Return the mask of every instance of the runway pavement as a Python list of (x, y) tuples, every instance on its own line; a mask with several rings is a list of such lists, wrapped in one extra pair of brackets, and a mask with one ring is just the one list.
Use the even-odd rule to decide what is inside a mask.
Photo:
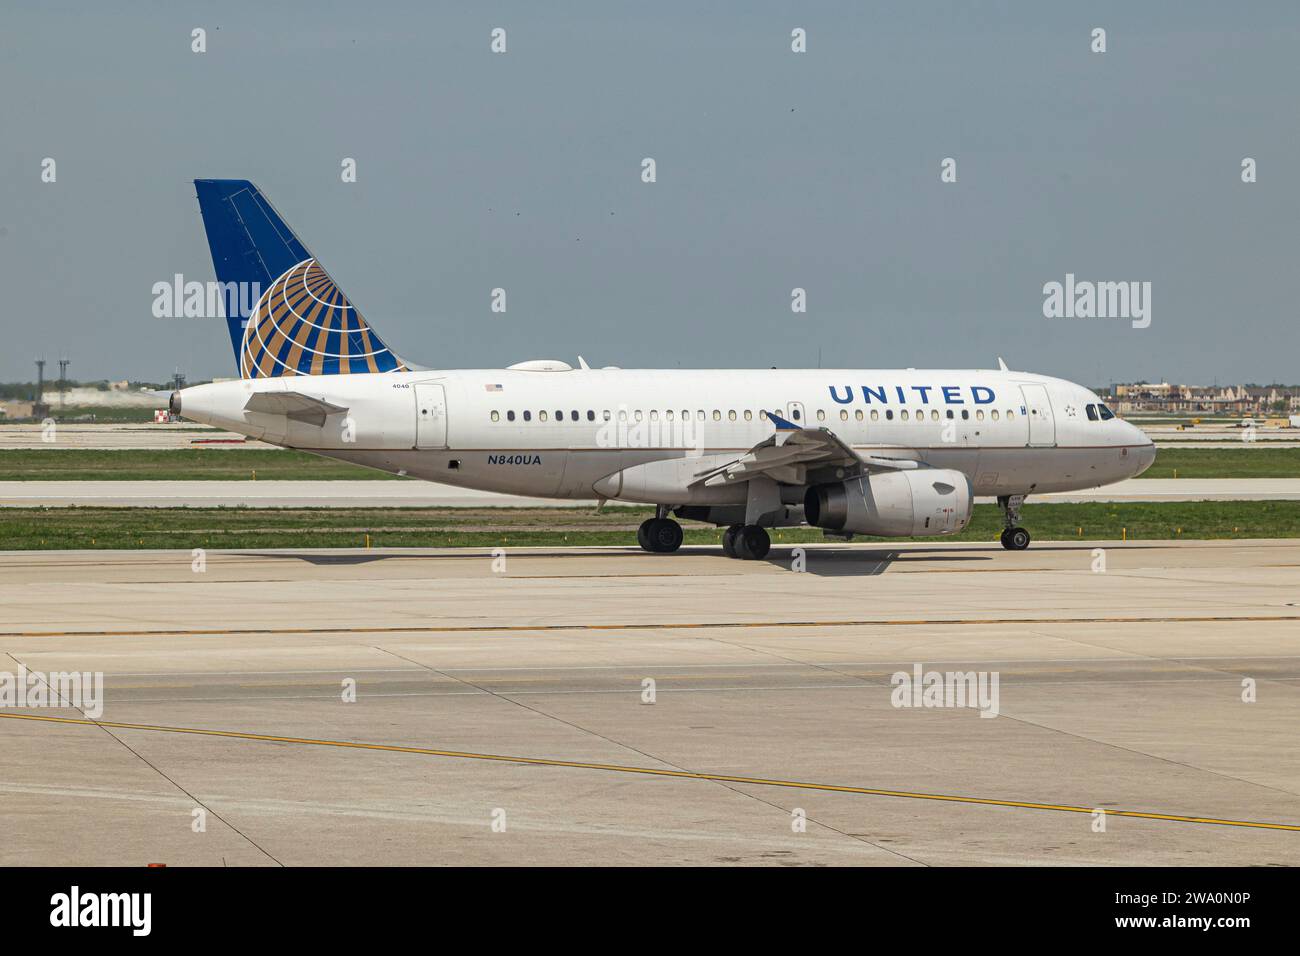
[(39, 422), (24, 423), (0, 424), (0, 449), (32, 449), (65, 448), (102, 450), (125, 449), (172, 449), (192, 447), (196, 443), (219, 443), (222, 448), (251, 448), (268, 449), (276, 446), (254, 441), (246, 441), (242, 435), (187, 422), (165, 424), (141, 423), (57, 423), (52, 437)]
[[(441, 863), (887, 865), (1008, 864), (1300, 864), (1300, 545), (1298, 541), (1043, 544), (1018, 554), (983, 545), (809, 546), (801, 574), (788, 547), (761, 563), (732, 561), (705, 547), (660, 557), (622, 548), (507, 551), (210, 552), (200, 564), (191, 552), (0, 553), (0, 670), (103, 671), (106, 688), (98, 724), (73, 708), (0, 708), (0, 863), (181, 864)], [(963, 707), (894, 707), (893, 678), (920, 668), (998, 676), (996, 717)], [(1254, 681), (1255, 702), (1243, 702), (1243, 681)]]
[(595, 497), (588, 501), (569, 501), (498, 494), (414, 480), (233, 481), (0, 481), (0, 507), (73, 506), (152, 507), (230, 507), (244, 505), (251, 507), (437, 507), (502, 508), (596, 505)]
[[(245, 505), (255, 507), (541, 507), (594, 505), (596, 501), (567, 501), (496, 494), (419, 481), (347, 480), (321, 481), (78, 481), (0, 481), (0, 507), (69, 506), (161, 507), (208, 507)], [(1251, 500), (1300, 500), (1300, 478), (1292, 479), (1135, 479), (1085, 491), (1031, 496), (1031, 502)], [(977, 498), (981, 502), (993, 502), (994, 498)]]

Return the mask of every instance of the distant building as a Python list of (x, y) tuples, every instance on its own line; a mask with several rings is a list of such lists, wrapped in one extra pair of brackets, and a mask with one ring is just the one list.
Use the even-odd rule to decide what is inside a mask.
[(29, 419), (34, 415), (34, 403), (30, 401), (9, 400), (0, 402), (0, 416), (7, 420)]
[(1300, 386), (1201, 386), (1162, 382), (1122, 384), (1113, 385), (1110, 392), (1117, 410), (1121, 414), (1135, 412), (1178, 413), (1235, 416), (1266, 416), (1300, 410)]

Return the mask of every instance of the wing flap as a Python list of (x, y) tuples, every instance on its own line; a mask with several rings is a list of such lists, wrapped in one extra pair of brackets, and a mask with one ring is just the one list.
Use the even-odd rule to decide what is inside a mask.
[(746, 481), (759, 476), (769, 477), (781, 483), (805, 484), (809, 467), (840, 467), (852, 472), (880, 470), (905, 470), (919, 467), (920, 463), (914, 460), (860, 455), (827, 428), (802, 428), (769, 411), (768, 416), (776, 427), (776, 432), (734, 461), (698, 474), (694, 483), (712, 487)]

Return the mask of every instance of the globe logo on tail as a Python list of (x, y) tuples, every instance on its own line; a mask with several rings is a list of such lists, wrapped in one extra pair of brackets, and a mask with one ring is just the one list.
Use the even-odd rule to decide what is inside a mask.
[(379, 338), (315, 258), (307, 258), (288, 269), (262, 294), (248, 319), (241, 350), (240, 371), (244, 379), (298, 375), (358, 374), (406, 370), (406, 366)]

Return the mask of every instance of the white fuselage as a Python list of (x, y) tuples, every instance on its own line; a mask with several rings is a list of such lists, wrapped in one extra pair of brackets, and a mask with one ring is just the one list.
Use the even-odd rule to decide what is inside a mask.
[[(1133, 477), (1152, 464), (1155, 447), (1139, 429), (1117, 418), (1091, 419), (1086, 407), (1101, 405), (1095, 393), (1069, 381), (1021, 372), (965, 370), (643, 370), (562, 368), (558, 370), (472, 370), (305, 376), (220, 382), (188, 388), (179, 394), (182, 416), (269, 442), (436, 482), (495, 492), (562, 499), (606, 498), (663, 505), (719, 505), (745, 502), (744, 485), (704, 486), (695, 479), (702, 473), (735, 460), (774, 433), (769, 410), (804, 428), (826, 428), (861, 454), (910, 459), (965, 473), (976, 495), (1001, 496), (1079, 490)], [(252, 394), (261, 392), (292, 392), (342, 408), (317, 421), (244, 408)], [(801, 501), (802, 489), (789, 488), (787, 498)]]

